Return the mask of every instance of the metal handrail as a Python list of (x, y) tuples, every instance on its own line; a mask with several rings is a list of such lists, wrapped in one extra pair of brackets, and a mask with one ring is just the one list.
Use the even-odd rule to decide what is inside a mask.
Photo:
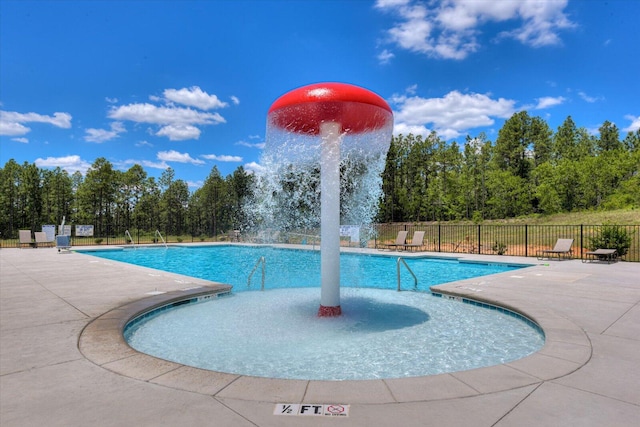
[(401, 291), (401, 263), (403, 264), (413, 277), (414, 279), (414, 289), (417, 289), (418, 284), (418, 280), (416, 276), (406, 262), (401, 256), (397, 260), (397, 291)]
[(253, 275), (257, 269), (260, 264), (262, 264), (261, 290), (262, 292), (264, 289), (265, 279), (265, 275), (266, 261), (264, 256), (261, 256), (256, 263), (253, 268), (250, 274), (249, 275), (247, 283), (247, 287), (250, 287), (251, 283), (251, 279)]
[(156, 230), (154, 236), (159, 236), (165, 247), (166, 248), (168, 248), (168, 246), (165, 240), (161, 234), (159, 230)]
[(130, 230), (125, 230), (125, 236), (129, 238), (130, 241), (134, 248), (137, 249), (135, 245), (135, 243), (132, 236), (129, 231)]

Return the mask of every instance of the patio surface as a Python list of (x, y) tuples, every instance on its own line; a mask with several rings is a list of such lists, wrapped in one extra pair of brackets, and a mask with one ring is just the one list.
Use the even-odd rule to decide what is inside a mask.
[[(456, 254), (459, 259), (535, 264), (525, 269), (437, 286), (438, 291), (502, 305), (527, 315), (545, 329), (546, 345), (537, 354), (503, 365), (446, 374), (414, 378), (361, 381), (308, 381), (258, 378), (200, 370), (138, 353), (122, 342), (121, 327), (132, 314), (169, 297), (202, 293), (220, 285), (198, 279), (124, 264), (77, 253), (59, 254), (55, 248), (0, 249), (0, 426), (22, 426), (324, 426), (636, 426), (640, 417), (640, 263), (582, 263), (578, 260), (541, 262), (531, 258)], [(274, 415), (278, 404), (349, 404), (349, 417)]]

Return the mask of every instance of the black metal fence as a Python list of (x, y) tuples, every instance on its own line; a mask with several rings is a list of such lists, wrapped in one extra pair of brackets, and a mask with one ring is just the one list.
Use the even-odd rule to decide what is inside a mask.
[[(425, 231), (423, 245), (420, 250), (445, 253), (467, 253), (535, 257), (538, 251), (552, 248), (557, 240), (563, 238), (573, 239), (573, 257), (583, 259), (587, 251), (595, 248), (592, 244), (592, 240), (600, 235), (606, 227), (615, 227), (631, 239), (627, 253), (621, 258), (626, 261), (640, 262), (640, 225), (453, 225), (447, 224), (394, 223), (373, 225), (374, 236), (365, 245), (374, 248), (386, 243), (393, 243), (400, 230), (407, 230), (410, 241), (415, 231)], [(219, 236), (207, 237), (186, 235), (180, 236), (165, 235), (164, 233), (151, 233), (132, 230), (127, 236), (126, 232), (91, 237), (71, 236), (72, 246), (91, 246), (108, 245), (180, 243), (216, 241), (258, 241), (254, 237), (239, 235), (234, 230)], [(312, 244), (305, 236), (320, 234), (308, 230), (303, 233), (280, 234), (279, 242)], [(19, 239), (0, 239), (0, 248), (13, 248), (20, 247)]]
[(621, 258), (626, 261), (640, 262), (640, 225), (461, 225), (431, 224), (427, 225), (407, 223), (408, 224), (377, 224), (376, 245), (393, 242), (400, 230), (407, 230), (409, 240), (415, 231), (424, 231), (424, 250), (436, 252), (458, 253), (493, 254), (531, 257), (535, 257), (539, 250), (552, 249), (557, 240), (563, 238), (573, 239), (573, 256), (582, 259), (587, 251), (595, 248), (591, 243), (608, 227), (614, 227), (630, 238), (630, 245), (627, 253)]

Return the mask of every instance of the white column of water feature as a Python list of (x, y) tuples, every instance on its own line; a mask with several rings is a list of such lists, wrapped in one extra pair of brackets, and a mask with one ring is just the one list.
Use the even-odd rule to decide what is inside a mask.
[(341, 124), (336, 122), (326, 122), (320, 124), (320, 134), (322, 139), (321, 148), (321, 297), (319, 314), (334, 316), (341, 314), (340, 299), (340, 192), (340, 162)]

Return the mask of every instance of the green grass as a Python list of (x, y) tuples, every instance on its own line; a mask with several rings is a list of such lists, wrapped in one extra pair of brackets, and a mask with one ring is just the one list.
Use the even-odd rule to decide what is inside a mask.
[[(480, 224), (487, 225), (499, 225), (503, 224), (510, 225), (578, 225), (582, 224), (587, 225), (600, 225), (604, 224), (627, 225), (640, 225), (640, 209), (621, 209), (619, 210), (601, 211), (597, 210), (567, 213), (562, 213), (551, 215), (532, 215), (506, 219), (490, 220), (485, 220)], [(441, 224), (472, 224), (472, 221), (450, 221), (448, 222), (441, 222)]]

